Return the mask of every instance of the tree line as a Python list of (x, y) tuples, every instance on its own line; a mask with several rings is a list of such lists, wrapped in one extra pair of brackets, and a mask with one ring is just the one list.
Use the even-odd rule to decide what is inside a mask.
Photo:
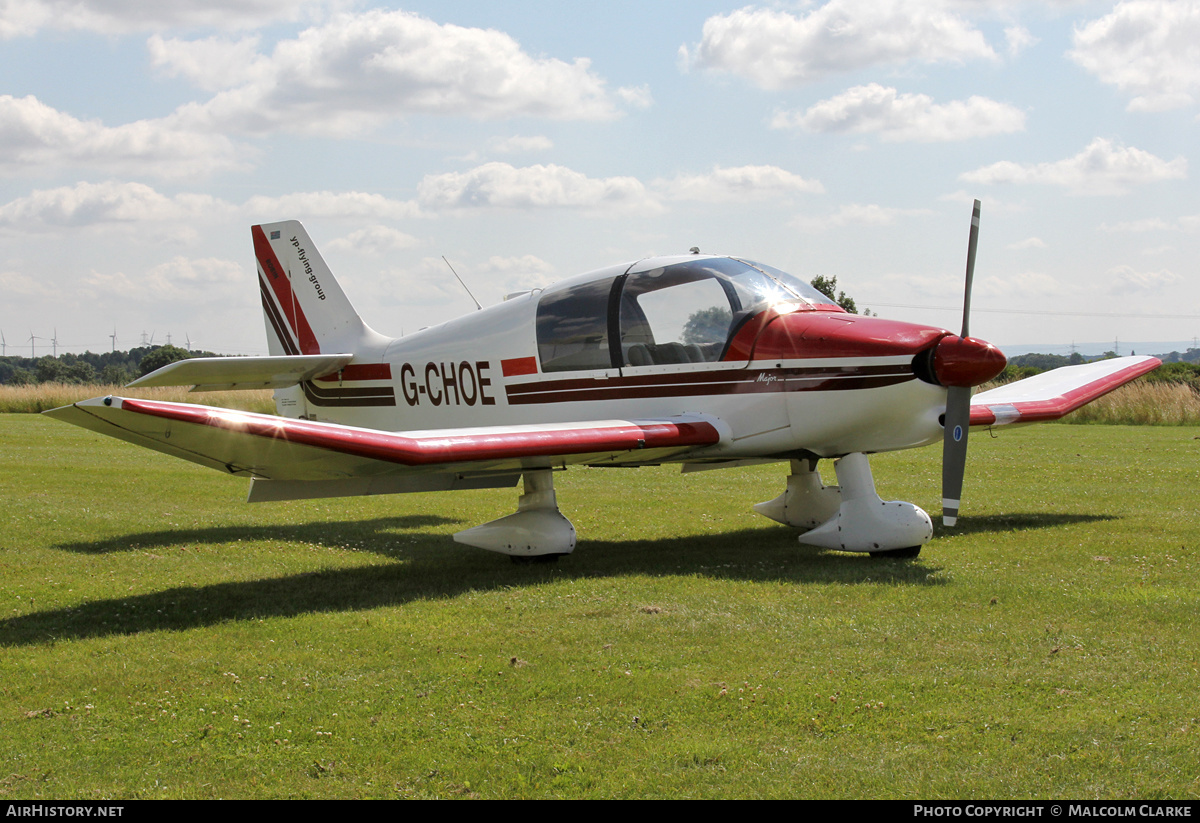
[(174, 361), (194, 357), (214, 357), (216, 353), (205, 351), (189, 351), (173, 345), (136, 347), (127, 351), (115, 351), (104, 353), (66, 353), (57, 356), (47, 355), (38, 358), (13, 356), (0, 357), (0, 385), (32, 385), (44, 383), (105, 384), (122, 385)]

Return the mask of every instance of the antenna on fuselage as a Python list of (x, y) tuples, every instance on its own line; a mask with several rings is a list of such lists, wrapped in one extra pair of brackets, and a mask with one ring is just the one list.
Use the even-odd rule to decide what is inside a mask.
[(476, 306), (478, 311), (482, 309), (481, 305), (462, 279), (457, 273), (443, 254), (442, 258), (454, 275), (460, 284), (467, 292)]

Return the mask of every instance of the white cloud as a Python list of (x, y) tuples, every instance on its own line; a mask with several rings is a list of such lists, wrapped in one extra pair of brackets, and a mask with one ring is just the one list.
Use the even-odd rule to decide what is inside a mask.
[(557, 279), (554, 275), (554, 266), (530, 253), (517, 257), (492, 256), (483, 264), (475, 267), (475, 273), (485, 277), (508, 293), (548, 286)]
[(123, 33), (186, 26), (215, 27), (225, 29), (256, 27), (273, 21), (297, 19), (309, 10), (325, 3), (300, 0), (159, 0), (149, 3), (138, 0), (0, 0), (0, 38), (31, 35), (43, 28), (63, 30), (86, 30), (107, 33)]
[(163, 177), (191, 177), (240, 166), (243, 152), (226, 137), (185, 128), (176, 118), (139, 121), (110, 128), (96, 121), (83, 121), (46, 105), (33, 96), (19, 98), (0, 94), (0, 143), (5, 149), (0, 155), (0, 167), (12, 172), (26, 172), (37, 169), (58, 170), (65, 166), (79, 166), (111, 173), (151, 174)]
[(1140, 272), (1127, 265), (1122, 265), (1109, 270), (1108, 274), (1111, 278), (1109, 291), (1113, 294), (1134, 294), (1155, 292), (1159, 291), (1165, 287), (1175, 285), (1183, 282), (1183, 278), (1166, 269), (1156, 272)]
[(973, 287), (973, 296), (1014, 301), (1044, 301), (1050, 298), (1060, 298), (1069, 296), (1074, 290), (1053, 276), (1042, 272), (1028, 271), (1007, 274), (1000, 276), (987, 276), (975, 279)]
[(1145, 248), (1141, 250), (1141, 254), (1148, 256), (1156, 256), (1176, 251), (1176, 247), (1171, 245), (1161, 245), (1159, 246)]
[(22, 272), (14, 271), (0, 271), (0, 289), (10, 300), (15, 297), (33, 297), (38, 298), (51, 297), (58, 298), (62, 293), (61, 289), (55, 284), (50, 283), (43, 277), (34, 278)]
[(691, 51), (680, 54), (690, 66), (735, 73), (764, 88), (778, 88), (806, 83), (834, 73), (852, 71), (876, 65), (894, 65), (909, 62), (961, 62), (972, 59), (996, 60), (996, 55), (979, 30), (949, 10), (946, 3), (923, 0), (833, 0), (798, 16), (780, 10), (748, 7), (726, 14), (711, 17), (704, 22), (701, 42)]
[(332, 240), (326, 245), (329, 250), (348, 251), (374, 257), (382, 256), (394, 251), (412, 248), (420, 243), (416, 238), (398, 230), (380, 225), (371, 225), (353, 232), (346, 236)]
[(959, 140), (1024, 130), (1025, 114), (1011, 105), (978, 96), (938, 105), (929, 96), (921, 94), (899, 94), (896, 89), (873, 83), (854, 87), (832, 98), (818, 102), (803, 112), (781, 112), (774, 117), (771, 125), (775, 128), (798, 128), (809, 132), (858, 134), (876, 132), (885, 140), (930, 142)]
[(849, 225), (872, 225), (877, 226), (892, 225), (900, 218), (926, 215), (932, 213), (926, 209), (903, 209), (881, 206), (874, 204), (849, 204), (839, 208), (838, 213), (825, 217), (797, 216), (790, 224), (804, 231), (818, 231), (833, 227), (839, 227)]
[(229, 205), (208, 195), (186, 194), (168, 197), (141, 183), (112, 181), (103, 183), (82, 182), (74, 186), (34, 191), (30, 196), (14, 200), (0, 207), (0, 226), (18, 227), (25, 230), (47, 227), (76, 227), (105, 223), (134, 223), (148, 221), (183, 220), (229, 212)]
[[(474, 311), (474, 303), (446, 266), (446, 261), (439, 257), (425, 257), (411, 266), (391, 268), (380, 276), (361, 283), (359, 293), (367, 292), (372, 295), (373, 303), (388, 307), (408, 307), (419, 306), (425, 309), (443, 309), (450, 304), (460, 307), (451, 316), (461, 314), (468, 306)], [(435, 313), (421, 311), (419, 324), (386, 328), (388, 334), (406, 334), (441, 321)]]
[(1109, 233), (1138, 233), (1150, 231), (1168, 231), (1175, 230), (1180, 227), (1161, 218), (1144, 218), (1138, 220), (1121, 222), (1112, 224), (1105, 223), (1100, 226), (1100, 230)]
[(616, 95), (627, 104), (635, 108), (644, 109), (649, 108), (653, 103), (653, 98), (649, 86), (644, 84), (636, 87), (621, 87), (616, 90)]
[(819, 181), (807, 179), (776, 166), (746, 166), (727, 168), (716, 166), (710, 173), (696, 175), (680, 175), (673, 179), (655, 181), (654, 188), (670, 199), (709, 202), (741, 201), (786, 196), (798, 193), (824, 193), (825, 189)]
[(1015, 56), (1029, 47), (1037, 43), (1038, 39), (1031, 34), (1025, 27), (1015, 25), (1004, 29), (1007, 46), (1007, 51), (1010, 56)]
[(1074, 292), (1054, 275), (1049, 275), (1041, 271), (1018, 271), (998, 277), (977, 277), (973, 287), (973, 297), (1007, 301), (1011, 305), (1013, 301), (1030, 302), (1036, 306), (1051, 298), (1065, 298)]
[(1005, 247), (1011, 250), (1023, 250), (1033, 248), (1046, 248), (1046, 244), (1041, 238), (1035, 237), (1031, 237), (1009, 244)]
[(152, 66), (168, 76), (183, 78), (204, 90), (213, 92), (239, 85), (245, 81), (248, 74), (255, 73), (267, 59), (258, 53), (259, 37), (251, 36), (236, 40), (214, 37), (199, 40), (165, 39), (155, 33), (147, 42)]
[(542, 135), (532, 136), (523, 136), (515, 135), (510, 137), (493, 139), (490, 144), (493, 150), (500, 153), (528, 153), (548, 151), (554, 147), (551, 139)]
[(1031, 183), (1061, 186), (1076, 194), (1112, 195), (1124, 193), (1129, 187), (1163, 180), (1187, 178), (1187, 161), (1182, 156), (1168, 162), (1141, 149), (1114, 145), (1109, 139), (1097, 138), (1076, 156), (1059, 161), (1034, 164), (1021, 164), (1010, 161), (1003, 161), (960, 175), (959, 179), (968, 182), (988, 184), (1003, 183)]
[[(82, 182), (74, 186), (35, 191), (31, 194), (0, 206), (0, 226), (17, 227), (25, 230), (56, 226), (78, 227), (99, 224), (131, 224), (150, 221), (210, 221), (215, 218), (242, 218), (255, 222), (297, 218), (372, 219), (403, 219), (422, 216), (415, 202), (391, 200), (381, 195), (362, 192), (298, 192), (273, 197), (255, 196), (238, 206), (205, 194), (185, 193), (167, 196), (142, 183), (109, 181), (101, 183)], [(406, 236), (397, 231), (385, 238), (390, 229), (358, 238), (368, 243), (390, 244), (403, 243)]]
[[(1025, 203), (1003, 200), (990, 196), (983, 201), (983, 210), (986, 214), (1007, 213), (1018, 213), (1028, 211), (1028, 207)], [(963, 204), (968, 207), (967, 214), (975, 199), (978, 199), (978, 194), (959, 189), (939, 196), (937, 200), (946, 202)]]
[(418, 186), (418, 200), (422, 206), (431, 209), (516, 208), (578, 208), (594, 212), (658, 210), (657, 203), (650, 196), (641, 182), (631, 177), (590, 178), (579, 172), (557, 165), (536, 165), (520, 168), (501, 162), (489, 162), (465, 172), (455, 172), (426, 176)]
[(241, 208), (256, 221), (269, 221), (283, 219), (320, 217), (338, 218), (402, 219), (422, 216), (417, 204), (411, 201), (400, 201), (387, 198), (382, 195), (363, 192), (341, 192), (319, 191), (292, 193), (274, 197), (256, 196), (249, 199)]
[(1136, 111), (1158, 111), (1182, 107), (1195, 103), (1200, 89), (1200, 3), (1195, 0), (1133, 0), (1118, 3), (1110, 13), (1075, 30), (1073, 37), (1074, 48), (1067, 53), (1070, 58), (1103, 81), (1133, 96), (1127, 108)]
[(154, 266), (143, 272), (129, 274), (122, 272), (103, 273), (92, 271), (82, 279), (93, 293), (108, 300), (115, 296), (124, 300), (159, 305), (205, 302), (227, 299), (228, 294), (248, 291), (253, 281), (249, 265), (216, 258), (189, 259), (178, 255), (167, 262)]
[[(243, 85), (223, 90), (206, 103), (185, 105), (178, 113), (190, 121), (215, 129), (232, 129), (248, 133), (266, 133), (278, 130), (339, 136), (357, 135), (395, 117), (416, 113), (465, 116), (482, 119), (517, 117), (595, 120), (614, 118), (620, 113), (601, 78), (591, 72), (589, 60), (580, 58), (569, 63), (553, 58), (529, 56), (512, 37), (500, 31), (439, 24), (409, 12), (374, 10), (355, 15), (343, 14), (277, 44), (269, 57), (258, 55), (248, 58)], [(158, 65), (210, 87), (224, 83), (224, 66), (205, 79), (198, 76), (197, 54), (217, 46), (183, 48), (176, 60), (170, 48), (157, 54)]]

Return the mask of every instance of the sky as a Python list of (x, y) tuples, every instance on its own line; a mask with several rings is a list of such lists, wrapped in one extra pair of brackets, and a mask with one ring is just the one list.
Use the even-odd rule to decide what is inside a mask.
[(475, 310), (443, 255), (484, 305), (591, 269), (692, 248), (761, 260), (804, 279), (831, 277), (863, 307), (886, 317), (959, 329), (971, 200), (983, 201), (970, 333), (1005, 348), (1037, 343), (1060, 353), (1097, 340), (1126, 354), (1127, 341), (1193, 342), (1200, 329), (1200, 0), (1018, 2), (1014, 0), (840, 0), (740, 5), (736, 2), (346, 2), (319, 0), (0, 0), (0, 330), (7, 355), (126, 348), (150, 341), (239, 354), (267, 353), (249, 229), (254, 223), (300, 219), (367, 323), (395, 337)]

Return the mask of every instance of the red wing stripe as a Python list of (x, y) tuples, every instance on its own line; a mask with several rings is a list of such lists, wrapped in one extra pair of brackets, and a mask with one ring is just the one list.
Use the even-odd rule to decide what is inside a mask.
[(408, 436), (291, 419), (233, 412), (198, 406), (129, 399), (121, 399), (121, 409), (134, 413), (330, 450), (359, 457), (413, 466), (488, 460), (629, 451), (638, 449), (699, 447), (717, 443), (721, 437), (714, 426), (704, 422), (653, 423), (555, 430), (455, 434), (450, 430), (443, 436), (416, 438)]
[(969, 426), (991, 426), (997, 422), (997, 417), (993, 410), (986, 406), (972, 406), (970, 411)]
[(292, 291), (290, 278), (287, 272), (281, 264), (261, 227), (256, 225), (251, 228), (256, 257), (269, 285), (288, 324), (298, 340), (301, 354), (320, 354), (320, 348), (315, 336), (301, 308)]

